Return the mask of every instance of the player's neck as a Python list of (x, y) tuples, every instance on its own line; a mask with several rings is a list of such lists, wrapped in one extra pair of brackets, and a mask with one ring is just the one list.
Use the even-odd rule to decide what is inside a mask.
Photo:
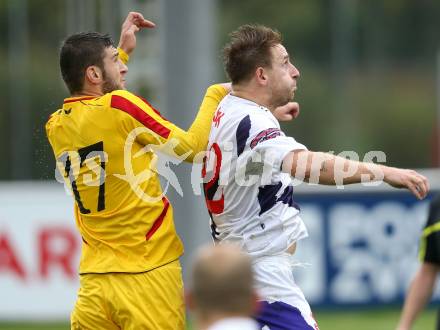
[(91, 86), (84, 86), (83, 90), (77, 93), (72, 94), (71, 97), (90, 96), (98, 97), (103, 95), (101, 87)]
[(267, 100), (267, 99), (264, 92), (260, 92), (256, 89), (251, 87), (244, 87), (236, 85), (233, 85), (232, 88), (231, 94), (234, 96), (248, 100), (249, 100), (261, 106), (268, 108), (272, 113), (273, 109)]

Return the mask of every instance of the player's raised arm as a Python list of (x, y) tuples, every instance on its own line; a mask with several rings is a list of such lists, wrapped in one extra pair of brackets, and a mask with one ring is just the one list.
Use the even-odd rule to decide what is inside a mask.
[(429, 191), (429, 183), (426, 177), (412, 170), (395, 168), (377, 164), (354, 161), (341, 157), (326, 153), (303, 150), (299, 150), (288, 154), (284, 159), (283, 164), (283, 171), (291, 173), (295, 178), (309, 182), (330, 185), (341, 185), (365, 182), (384, 181), (396, 188), (405, 188), (409, 190), (419, 199), (424, 199)]
[(174, 151), (179, 155), (190, 152), (188, 158), (184, 161), (193, 161), (195, 155), (206, 150), (212, 119), (220, 101), (225, 97), (230, 90), (228, 84), (217, 84), (211, 86), (208, 88), (200, 106), (198, 113), (190, 128), (186, 131), (169, 122), (163, 122), (172, 131), (168, 139), (174, 139), (178, 143), (174, 149)]
[(129, 57), (136, 46), (137, 41), (136, 40), (136, 33), (142, 29), (147, 28), (154, 28), (156, 24), (151, 21), (145, 19), (141, 13), (135, 12), (130, 12), (123, 23), (121, 29), (121, 33), (118, 48), (122, 49)]
[[(119, 92), (111, 96), (110, 102), (113, 107), (131, 114), (132, 123), (131, 128), (143, 126), (149, 129), (149, 133), (139, 134), (138, 140), (145, 145), (152, 144), (162, 144), (171, 138), (177, 143), (173, 149), (165, 148), (163, 152), (171, 152), (173, 156), (189, 153), (185, 161), (192, 161), (194, 156), (205, 149), (208, 139), (212, 118), (219, 103), (222, 99), (231, 89), (230, 83), (214, 85), (208, 88), (197, 115), (193, 123), (188, 131), (184, 131), (169, 121), (165, 119), (146, 101), (128, 92), (121, 93)], [(144, 28), (155, 28), (155, 23), (145, 19), (141, 13), (135, 12), (130, 12), (122, 25), (120, 39), (118, 47), (119, 57), (126, 64), (136, 45), (136, 33)]]
[[(184, 161), (193, 161), (194, 156), (206, 149), (207, 142), (213, 116), (219, 103), (229, 91), (227, 84), (217, 84), (209, 87), (202, 102), (198, 113), (194, 121), (188, 131), (183, 130), (171, 122), (161, 116), (159, 112), (152, 107), (147, 101), (127, 91), (119, 90), (113, 92), (110, 96), (110, 106), (115, 109), (125, 112), (127, 115), (121, 123), (121, 127), (128, 133), (136, 132), (136, 140), (143, 145), (152, 145), (164, 147), (160, 150), (173, 156), (178, 156), (188, 154)], [(171, 145), (166, 143), (171, 141)]]
[(211, 127), (211, 123), (215, 112), (220, 102), (230, 91), (230, 83), (211, 85), (207, 90), (202, 102), (198, 113), (190, 128), (185, 132), (178, 128), (173, 130), (173, 136), (180, 142), (176, 149), (181, 153), (188, 151), (192, 151), (188, 161), (192, 161), (194, 156), (198, 153), (206, 150), (209, 135)]

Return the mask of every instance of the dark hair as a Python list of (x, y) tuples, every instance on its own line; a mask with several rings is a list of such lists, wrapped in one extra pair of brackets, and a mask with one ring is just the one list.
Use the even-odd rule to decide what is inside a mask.
[(93, 65), (99, 66), (103, 71), (103, 63), (104, 51), (106, 47), (115, 46), (111, 38), (108, 34), (103, 34), (96, 32), (84, 32), (82, 33), (74, 34), (65, 39), (60, 50), (60, 70), (64, 81), (71, 94), (77, 93), (82, 91), (86, 68)]
[(224, 47), (223, 52), (224, 65), (226, 72), (233, 84), (239, 83), (250, 79), (256, 68), (261, 67), (271, 67), (271, 54), (270, 49), (274, 46), (282, 42), (281, 34), (276, 30), (260, 25), (243, 25), (230, 34), (231, 39), (229, 43)]

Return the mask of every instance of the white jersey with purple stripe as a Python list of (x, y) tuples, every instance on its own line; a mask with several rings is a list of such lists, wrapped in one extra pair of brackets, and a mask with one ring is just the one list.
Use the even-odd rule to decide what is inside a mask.
[(228, 242), (237, 244), (252, 257), (256, 288), (262, 300), (262, 309), (257, 319), (263, 329), (317, 329), (316, 323), (313, 319), (310, 308), (302, 292), (293, 279), (291, 263), (286, 251), (295, 242), (307, 236), (307, 230), (299, 214), (299, 207), (294, 201), (290, 175), (281, 171), (282, 160), (290, 152), (296, 150), (306, 150), (305, 146), (286, 136), (281, 130), (278, 121), (269, 110), (253, 102), (229, 94), (222, 100), (213, 118), (208, 146), (208, 153), (204, 161), (203, 171), (205, 199), (211, 218), (212, 236), (216, 242)]
[[(268, 109), (248, 100), (229, 95), (222, 100), (213, 118), (208, 146), (209, 152), (205, 158), (203, 170), (205, 199), (211, 218), (211, 228), (213, 237), (216, 242), (228, 242), (237, 244), (253, 257), (256, 287), (265, 305), (262, 312), (257, 319), (264, 329), (278, 329), (277, 321), (285, 318), (288, 323), (281, 329), (313, 329), (317, 328), (311, 314), (311, 310), (300, 289), (294, 282), (286, 251), (295, 242), (307, 236), (307, 230), (299, 214), (299, 206), (294, 202), (292, 182), (290, 175), (281, 171), (282, 161), (289, 152), (296, 150), (306, 150), (305, 146), (288, 137), (282, 132), (278, 121)], [(274, 266), (279, 271), (266, 271)]]
[(212, 220), (212, 233), (215, 240), (236, 243), (253, 257), (276, 255), (282, 253), (296, 241), (307, 236), (307, 230), (299, 215), (299, 207), (294, 201), (290, 175), (281, 171), (282, 160), (292, 150), (303, 150), (307, 148), (283, 133), (277, 120), (269, 110), (251, 101), (229, 95), (220, 102), (212, 123), (208, 146), (209, 151), (205, 160), (203, 169), (205, 198)]

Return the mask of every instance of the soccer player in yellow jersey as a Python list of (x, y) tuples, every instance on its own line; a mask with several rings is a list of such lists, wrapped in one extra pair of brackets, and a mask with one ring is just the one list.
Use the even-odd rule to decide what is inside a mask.
[(136, 45), (135, 33), (146, 27), (153, 27), (154, 23), (146, 21), (140, 13), (130, 13), (123, 24), (119, 48), (115, 48), (109, 36), (98, 33), (81, 33), (70, 36), (64, 41), (60, 53), (60, 66), (63, 79), (72, 96), (64, 100), (62, 108), (53, 113), (46, 125), (47, 136), (53, 149), (59, 171), (63, 175), (75, 198), (75, 218), (83, 243), (79, 269), (80, 285), (77, 301), (71, 316), (71, 329), (184, 329), (185, 325), (181, 268), (178, 259), (183, 254), (183, 246), (175, 231), (172, 208), (167, 198), (163, 196), (157, 174), (152, 170), (156, 157), (153, 149), (144, 147), (165, 144), (171, 141), (173, 148), (165, 149), (173, 154), (188, 156), (186, 160), (191, 161), (196, 154), (205, 149), (213, 115), (218, 103), (227, 93), (227, 89), (221, 85), (215, 85), (208, 88), (198, 114), (189, 130), (184, 131), (165, 119), (144, 99), (124, 89), (128, 57)]

